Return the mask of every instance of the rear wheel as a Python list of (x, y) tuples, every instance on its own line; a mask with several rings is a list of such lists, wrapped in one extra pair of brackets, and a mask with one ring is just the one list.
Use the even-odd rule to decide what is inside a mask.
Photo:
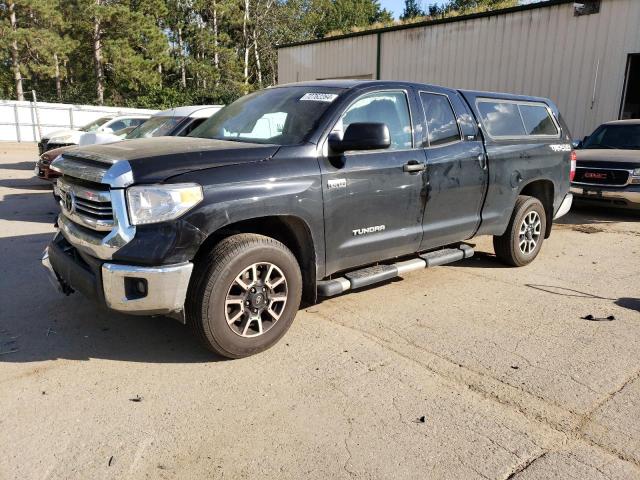
[(496, 256), (505, 263), (512, 266), (525, 266), (535, 259), (541, 248), (546, 233), (546, 215), (543, 204), (536, 198), (527, 196), (518, 196), (506, 233), (501, 236), (493, 236), (493, 243)]
[(285, 245), (269, 237), (253, 234), (239, 234), (224, 239), (205, 257), (195, 267), (193, 280), (189, 290), (187, 302), (187, 318), (196, 334), (210, 350), (229, 358), (240, 358), (260, 352), (274, 345), (288, 330), (299, 308), (302, 289), (301, 273), (296, 258)]

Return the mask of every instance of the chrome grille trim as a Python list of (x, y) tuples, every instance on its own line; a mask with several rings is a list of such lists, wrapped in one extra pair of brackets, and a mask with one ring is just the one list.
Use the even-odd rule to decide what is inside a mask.
[[(57, 188), (62, 194), (67, 189), (73, 192), (72, 200), (73, 208), (67, 209), (62, 200), (60, 203), (61, 213), (58, 218), (58, 225), (62, 234), (72, 245), (90, 255), (105, 260), (111, 260), (114, 254), (135, 237), (136, 227), (130, 224), (127, 209), (125, 188), (133, 183), (133, 174), (129, 162), (125, 161), (99, 163), (98, 159), (86, 158), (84, 162), (82, 156), (75, 152), (72, 158), (67, 158), (63, 155), (55, 159), (51, 164), (51, 168), (63, 175), (57, 181)], [(96, 184), (95, 188), (87, 187), (85, 181)]]
[(125, 192), (122, 188), (111, 192), (113, 215), (113, 226), (105, 236), (104, 232), (94, 231), (83, 227), (62, 213), (58, 218), (58, 225), (64, 237), (77, 248), (95, 257), (105, 260), (111, 260), (114, 254), (133, 239), (137, 228), (129, 223), (127, 213)]
[(57, 185), (61, 199), (59, 203), (62, 213), (68, 218), (84, 227), (99, 231), (110, 231), (114, 225), (111, 197), (110, 192), (85, 187), (72, 182), (66, 176), (58, 179)]
[(133, 174), (129, 162), (125, 161), (118, 161), (112, 164), (106, 164), (98, 165), (95, 160), (91, 159), (84, 161), (79, 157), (77, 152), (74, 152), (74, 157), (66, 157), (64, 154), (56, 158), (51, 164), (51, 169), (63, 175), (82, 179), (90, 182), (106, 184), (113, 188), (125, 188), (133, 183)]

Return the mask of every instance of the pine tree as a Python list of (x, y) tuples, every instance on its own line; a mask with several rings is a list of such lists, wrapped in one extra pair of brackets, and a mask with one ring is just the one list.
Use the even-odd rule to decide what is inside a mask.
[(421, 17), (425, 16), (425, 12), (419, 7), (417, 0), (405, 0), (405, 4), (403, 13), (400, 17), (401, 20), (409, 20), (417, 17)]

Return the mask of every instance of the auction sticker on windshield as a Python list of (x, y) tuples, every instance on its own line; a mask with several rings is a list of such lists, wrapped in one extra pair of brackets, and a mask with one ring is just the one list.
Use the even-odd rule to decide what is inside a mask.
[(328, 103), (332, 102), (337, 98), (338, 94), (320, 93), (307, 93), (301, 97), (299, 101), (309, 101), (324, 102), (328, 102)]

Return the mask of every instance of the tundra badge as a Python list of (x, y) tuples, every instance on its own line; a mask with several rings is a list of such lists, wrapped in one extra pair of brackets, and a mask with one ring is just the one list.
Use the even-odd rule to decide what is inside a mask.
[(353, 234), (353, 236), (357, 236), (362, 235), (378, 232), (381, 232), (385, 230), (385, 225), (377, 225), (379, 226), (374, 226), (370, 227), (360, 228), (352, 230)]

